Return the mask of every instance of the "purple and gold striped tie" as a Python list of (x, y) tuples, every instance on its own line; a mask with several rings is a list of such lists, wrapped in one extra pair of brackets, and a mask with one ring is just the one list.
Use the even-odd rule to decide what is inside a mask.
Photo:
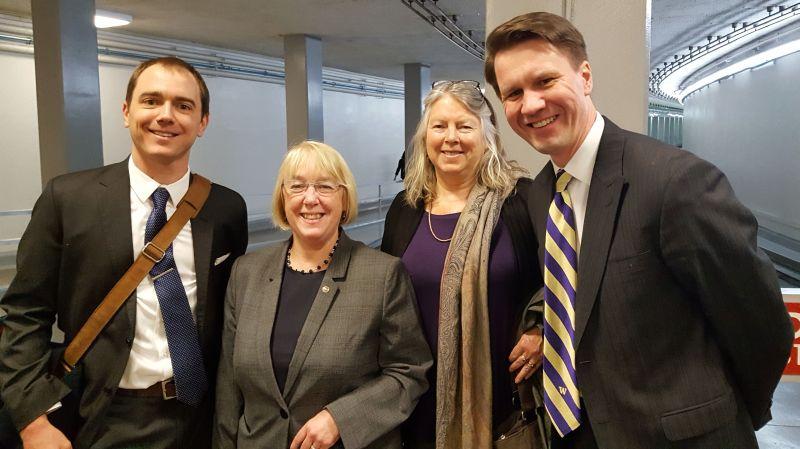
[(562, 437), (574, 430), (580, 425), (581, 414), (575, 367), (574, 333), (575, 329), (575, 299), (577, 288), (577, 241), (575, 220), (571, 200), (566, 188), (573, 176), (560, 169), (556, 179), (556, 192), (550, 206), (546, 227), (545, 250), (544, 257), (545, 309), (543, 378), (545, 393), (544, 397), (545, 407), (558, 433)]

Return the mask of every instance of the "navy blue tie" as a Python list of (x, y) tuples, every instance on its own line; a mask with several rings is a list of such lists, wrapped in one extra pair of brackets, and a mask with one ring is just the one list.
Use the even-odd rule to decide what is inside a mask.
[[(208, 387), (208, 381), (204, 366), (197, 330), (183, 285), (178, 272), (173, 253), (173, 244), (169, 245), (162, 260), (153, 267), (150, 272), (158, 299), (164, 323), (171, 359), (178, 400), (189, 405), (197, 405), (201, 400)], [(170, 194), (164, 187), (158, 187), (152, 196), (153, 210), (146, 224), (145, 235), (145, 243), (150, 242), (167, 222), (165, 207)]]

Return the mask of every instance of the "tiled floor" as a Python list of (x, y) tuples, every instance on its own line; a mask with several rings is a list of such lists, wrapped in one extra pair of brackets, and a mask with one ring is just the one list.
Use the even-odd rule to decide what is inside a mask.
[(761, 449), (779, 449), (800, 448), (800, 382), (781, 382), (774, 396), (772, 410), (773, 420), (756, 433)]

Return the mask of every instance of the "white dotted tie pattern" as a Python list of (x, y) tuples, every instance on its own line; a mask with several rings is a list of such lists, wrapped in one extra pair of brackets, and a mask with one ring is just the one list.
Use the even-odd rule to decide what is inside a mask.
[[(208, 381), (205, 369), (197, 330), (183, 285), (178, 272), (173, 253), (173, 244), (169, 245), (162, 260), (156, 264), (150, 271), (163, 317), (177, 393), (178, 400), (189, 405), (196, 405), (201, 401), (208, 387)], [(162, 187), (158, 187), (152, 196), (153, 210), (147, 222), (145, 232), (145, 243), (150, 242), (167, 222), (165, 207), (170, 193)]]

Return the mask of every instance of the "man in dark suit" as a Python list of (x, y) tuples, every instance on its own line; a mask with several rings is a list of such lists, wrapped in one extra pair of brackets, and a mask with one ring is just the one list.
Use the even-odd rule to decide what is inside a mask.
[(8, 315), (0, 342), (0, 394), (26, 448), (111, 447), (209, 447), (214, 379), (219, 356), (224, 292), (233, 260), (245, 251), (247, 240), (246, 207), (239, 194), (215, 184), (200, 214), (184, 226), (164, 258), (164, 271), (146, 276), (88, 351), (78, 368), (82, 394), (77, 414), (81, 429), (71, 443), (47, 416), (67, 412), (64, 399), (70, 390), (62, 380), (50, 374), (49, 363), (56, 355), (48, 348), (55, 319), (69, 342), (100, 302), (174, 210), (190, 185), (189, 154), (195, 139), (203, 134), (209, 119), (209, 92), (201, 76), (191, 65), (175, 57), (146, 61), (137, 68), (130, 79), (123, 109), (125, 125), (130, 129), (132, 147), (130, 159), (101, 168), (59, 176), (48, 183), (33, 210), (31, 220), (19, 244), (17, 273), (1, 303)]
[(538, 188), (529, 203), (545, 282), (545, 308), (543, 374), (545, 408), (552, 424), (552, 447), (621, 449), (630, 448), (756, 448), (754, 431), (769, 421), (771, 398), (788, 356), (793, 334), (772, 265), (756, 245), (757, 224), (751, 213), (739, 203), (724, 175), (711, 164), (687, 152), (622, 129), (596, 111), (590, 97), (593, 80), (582, 35), (565, 19), (548, 13), (530, 13), (515, 18), (495, 29), (487, 39), (486, 77), (500, 97), (510, 126), (533, 147), (552, 159), (533, 181)]

